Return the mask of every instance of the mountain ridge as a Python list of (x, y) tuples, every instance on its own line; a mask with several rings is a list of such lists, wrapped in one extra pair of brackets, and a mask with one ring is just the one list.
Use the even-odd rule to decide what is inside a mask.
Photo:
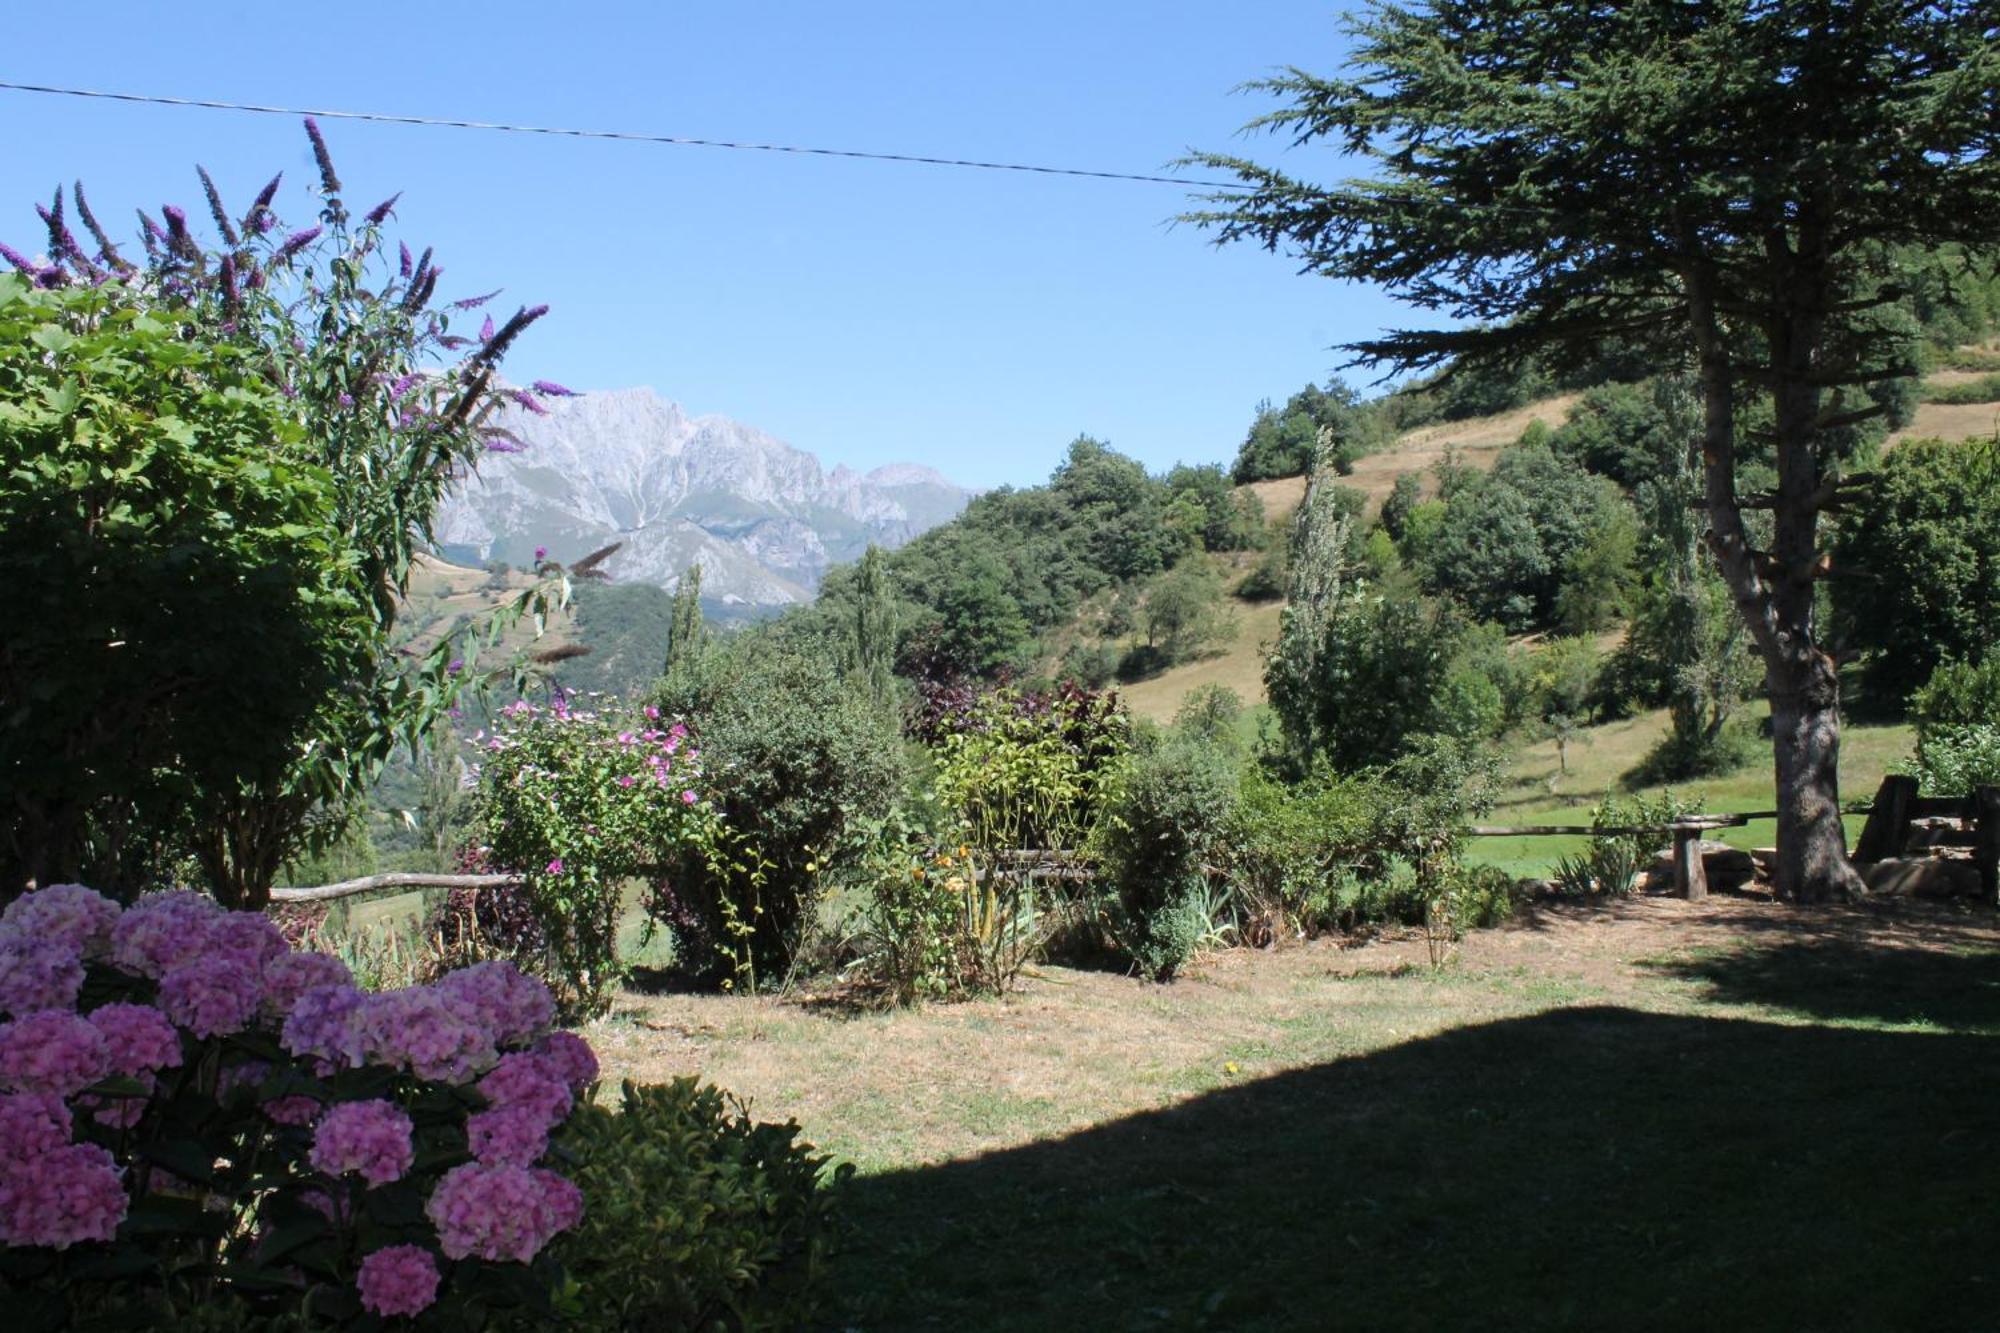
[(704, 597), (730, 605), (774, 610), (810, 599), (826, 569), (860, 556), (870, 544), (894, 548), (959, 513), (974, 494), (925, 464), (892, 462), (862, 473), (840, 463), (828, 471), (817, 457), (756, 427), (713, 413), (696, 416), (648, 387), (597, 391), (549, 401), (543, 414), (511, 406), (494, 423), (519, 439), (520, 448), (490, 454), (442, 505), (434, 531), (440, 556), (459, 563), (532, 563), (537, 548), (564, 562), (616, 541), (623, 544), (605, 565), (613, 579), (673, 587), (691, 563), (702, 567)]

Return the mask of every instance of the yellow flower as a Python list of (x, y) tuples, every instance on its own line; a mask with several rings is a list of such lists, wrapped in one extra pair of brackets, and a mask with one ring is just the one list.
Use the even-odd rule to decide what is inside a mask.
[(1226, 1075), (1235, 1076), (1239, 1071), (1239, 1065), (1233, 1061), (1225, 1062), (1224, 1071)]

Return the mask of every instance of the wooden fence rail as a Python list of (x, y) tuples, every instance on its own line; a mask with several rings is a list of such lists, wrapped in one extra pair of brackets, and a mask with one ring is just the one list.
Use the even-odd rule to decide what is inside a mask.
[[(2000, 787), (1982, 787), (1968, 797), (1925, 797), (1918, 794), (1916, 777), (1895, 774), (1885, 778), (1872, 805), (1844, 812), (1868, 815), (1853, 858), (1864, 865), (1902, 855), (1907, 846), (1914, 820), (1949, 819), (1963, 822), (1967, 831), (1955, 840), (1974, 849), (1985, 901), (2000, 907)], [(1776, 810), (1688, 815), (1660, 825), (1598, 827), (1578, 825), (1472, 826), (1466, 831), (1472, 837), (1535, 836), (1623, 837), (1656, 834), (1670, 840), (1676, 895), (1694, 899), (1706, 898), (1708, 887), (1700, 847), (1705, 833), (1778, 816)], [(374, 875), (322, 886), (273, 889), (271, 897), (276, 904), (325, 902), (391, 889), (434, 888), (513, 888), (525, 883), (521, 876), (508, 874), (460, 875), (397, 872)], [(1077, 880), (1088, 877), (1088, 857), (1075, 850), (1011, 849), (995, 852), (979, 877), (1000, 873), (1031, 879)]]

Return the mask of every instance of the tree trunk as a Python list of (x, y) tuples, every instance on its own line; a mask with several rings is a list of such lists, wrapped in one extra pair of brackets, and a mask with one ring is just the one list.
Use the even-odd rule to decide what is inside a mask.
[(1864, 885), (1849, 859), (1838, 794), (1839, 687), (1834, 665), (1825, 655), (1817, 653), (1800, 665), (1772, 668), (1769, 679), (1778, 816), (1774, 889), (1781, 898), (1798, 902), (1846, 901), (1863, 896)]
[[(1697, 262), (1684, 273), (1701, 370), (1704, 416), (1701, 446), (1710, 546), (1733, 600), (1763, 659), (1772, 714), (1778, 819), (1776, 890), (1792, 901), (1822, 902), (1860, 897), (1866, 889), (1847, 857), (1838, 796), (1839, 685), (1834, 662), (1814, 642), (1813, 591), (1820, 564), (1817, 542), (1820, 464), (1816, 449), (1820, 397), (1813, 370), (1824, 325), (1825, 301), (1792, 304), (1764, 325), (1775, 420), (1778, 501), (1773, 507), (1773, 547), (1767, 554), (1754, 549), (1743, 519), (1736, 481), (1735, 365), (1716, 309), (1714, 273)], [(1802, 226), (1804, 259), (1775, 227), (1769, 239), (1774, 291), (1795, 290), (1788, 279), (1807, 266), (1821, 293), (1827, 291), (1821, 229)]]

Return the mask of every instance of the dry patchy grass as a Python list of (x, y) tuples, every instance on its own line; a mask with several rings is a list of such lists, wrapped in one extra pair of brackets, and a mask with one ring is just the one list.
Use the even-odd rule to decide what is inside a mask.
[(853, 1238), (833, 1269), (838, 1327), (878, 1329), (1477, 1327), (1968, 1327), (1991, 1314), (1973, 1275), (1988, 1266), (1987, 1206), (2000, 1174), (1985, 1146), (2000, 1129), (1991, 1091), (2000, 1023), (2000, 936), (1990, 914), (1920, 906), (1808, 910), (1720, 896), (1700, 904), (1649, 898), (1546, 906), (1516, 925), (1471, 935), (1446, 970), (1428, 969), (1421, 940), (1330, 941), (1212, 957), (1173, 987), (1051, 966), (1009, 998), (905, 1012), (857, 1012), (803, 998), (630, 997), (590, 1033), (611, 1075), (655, 1079), (693, 1071), (749, 1096), (762, 1116), (798, 1116), (808, 1137), (860, 1169), (845, 1191)]

